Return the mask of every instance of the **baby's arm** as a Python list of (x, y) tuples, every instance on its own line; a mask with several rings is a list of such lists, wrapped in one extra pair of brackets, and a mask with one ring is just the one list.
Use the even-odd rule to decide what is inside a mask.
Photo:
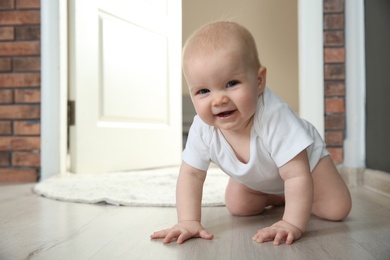
[(152, 239), (164, 238), (163, 243), (168, 243), (177, 238), (177, 243), (181, 244), (185, 241), (193, 237), (200, 237), (206, 239), (212, 239), (213, 235), (207, 232), (200, 223), (201, 219), (201, 206), (203, 186), (206, 176), (206, 172), (198, 170), (183, 162), (181, 166), (176, 189), (176, 196), (178, 219), (178, 224), (177, 224), (171, 228), (155, 232), (151, 236)]
[(252, 238), (258, 242), (262, 242), (270, 240), (274, 240), (274, 244), (280, 244), (281, 241), (285, 240), (286, 244), (290, 244), (295, 240), (299, 239), (305, 230), (310, 217), (313, 200), (313, 181), (310, 172), (308, 159), (306, 150), (304, 150), (291, 160), (280, 168), (280, 174), (284, 181), (285, 189), (285, 198), (286, 202), (284, 215), (282, 220), (268, 227), (258, 230), (257, 234)]

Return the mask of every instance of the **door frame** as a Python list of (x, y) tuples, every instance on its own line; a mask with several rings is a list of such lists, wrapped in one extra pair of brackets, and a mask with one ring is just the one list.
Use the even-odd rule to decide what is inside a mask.
[(314, 125), (323, 138), (325, 133), (324, 124), (324, 74), (323, 69), (324, 65), (323, 52), (323, 0), (298, 0), (298, 58), (299, 70), (299, 115)]
[[(42, 93), (41, 102), (41, 180), (67, 171), (67, 101), (68, 97), (67, 78), (68, 73), (67, 68), (67, 4), (68, 0), (41, 0), (41, 89)], [(323, 77), (323, 13), (323, 0), (298, 0), (299, 36), (299, 60), (300, 72), (299, 79), (300, 115), (309, 120), (318, 128), (320, 133), (324, 134)], [(362, 9), (365, 1), (346, 0), (346, 12), (353, 17), (346, 20), (346, 41), (348, 49), (347, 55), (347, 84), (365, 85), (365, 81), (356, 82), (356, 79), (360, 79), (365, 76), (364, 63), (364, 49), (362, 50), (360, 41), (356, 43), (352, 41), (360, 35), (364, 35), (364, 27), (356, 26), (356, 32), (352, 34), (348, 33), (350, 27), (353, 26), (352, 22), (363, 21), (361, 12), (352, 16), (354, 8)], [(346, 162), (353, 166), (362, 160), (364, 152), (364, 133), (364, 117), (362, 117), (363, 123), (359, 121), (357, 125), (361, 128), (347, 127), (347, 138), (345, 144), (345, 154)], [(347, 125), (356, 125), (351, 123), (364, 113), (364, 106), (360, 103), (353, 107), (355, 111), (349, 108), (350, 101), (357, 100), (361, 102), (365, 98), (360, 86), (358, 92), (348, 89), (347, 102)], [(310, 34), (310, 42), (316, 44), (304, 45), (308, 36)], [(348, 55), (351, 52), (350, 48), (360, 55)], [(349, 69), (349, 65), (356, 65), (353, 69)], [(351, 156), (353, 160), (349, 160), (351, 152), (356, 154)], [(355, 60), (360, 56), (363, 60)]]
[(68, 0), (41, 0), (41, 166), (40, 179), (43, 180), (60, 173), (65, 173), (67, 168), (67, 113), (68, 87), (67, 78), (68, 74), (67, 69), (68, 65), (66, 60), (68, 55), (67, 50), (68, 46), (67, 41), (67, 20)]
[(366, 93), (365, 50), (365, 31), (364, 0), (345, 0), (345, 38), (346, 58), (346, 126), (346, 137), (344, 143), (344, 165), (353, 168), (366, 168), (365, 133), (365, 120), (366, 116), (365, 105)]

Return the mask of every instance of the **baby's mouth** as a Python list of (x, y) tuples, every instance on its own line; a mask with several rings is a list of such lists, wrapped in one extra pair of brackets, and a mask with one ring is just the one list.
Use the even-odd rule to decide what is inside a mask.
[(233, 114), (236, 110), (229, 110), (231, 111), (226, 111), (216, 114), (217, 117), (224, 118), (228, 117)]

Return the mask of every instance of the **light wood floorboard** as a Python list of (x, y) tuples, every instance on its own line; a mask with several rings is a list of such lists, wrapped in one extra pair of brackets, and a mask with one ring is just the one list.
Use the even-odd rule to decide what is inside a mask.
[(102, 204), (95, 205), (61, 202), (37, 196), (31, 192), (32, 184), (0, 186), (0, 260), (15, 259), (163, 259), (323, 259), (381, 259), (386, 260), (390, 259), (390, 198), (362, 188), (351, 188), (353, 199), (353, 208), (349, 217), (344, 222), (329, 222), (312, 217), (304, 237), (290, 246), (285, 245), (275, 246), (270, 243), (258, 244), (250, 239), (259, 227), (271, 224), (282, 217), (283, 208), (268, 209), (263, 214), (253, 217), (232, 217), (224, 207), (203, 208), (203, 223), (216, 237), (212, 240), (193, 239), (181, 245), (175, 243), (164, 244), (159, 241), (149, 239), (149, 235), (156, 230), (173, 225), (176, 220), (176, 212), (174, 208), (120, 207)]

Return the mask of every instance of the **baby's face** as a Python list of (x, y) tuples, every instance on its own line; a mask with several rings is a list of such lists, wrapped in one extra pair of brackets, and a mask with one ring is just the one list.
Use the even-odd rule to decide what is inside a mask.
[(217, 50), (211, 54), (195, 55), (185, 58), (183, 68), (186, 79), (188, 83), (191, 96), (196, 112), (205, 123), (223, 130), (240, 132), (246, 130), (253, 125), (252, 119), (257, 107), (258, 98), (265, 86), (265, 79), (266, 71), (264, 67), (258, 69), (248, 65), (246, 61), (238, 51), (229, 50)]

